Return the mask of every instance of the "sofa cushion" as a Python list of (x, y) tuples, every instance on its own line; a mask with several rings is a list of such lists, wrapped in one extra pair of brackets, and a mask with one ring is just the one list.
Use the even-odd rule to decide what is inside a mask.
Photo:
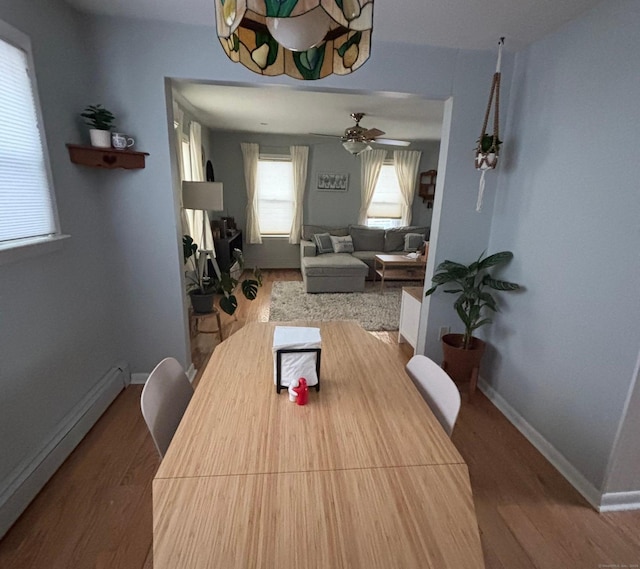
[(302, 233), (301, 237), (305, 240), (313, 240), (313, 235), (317, 233), (329, 233), (330, 235), (343, 236), (349, 235), (348, 228), (344, 227), (331, 227), (315, 225), (302, 225)]
[(304, 257), (302, 261), (302, 268), (306, 276), (359, 276), (366, 275), (368, 271), (367, 265), (350, 254), (338, 253), (332, 253), (314, 257)]
[(386, 230), (385, 234), (383, 250), (386, 252), (404, 251), (404, 239), (406, 234), (411, 233), (415, 233), (424, 234), (427, 239), (429, 228), (422, 226), (405, 226), (403, 227), (394, 228)]
[(313, 237), (316, 247), (318, 254), (333, 253), (333, 245), (329, 233), (315, 233)]
[(380, 251), (384, 250), (385, 232), (383, 229), (371, 228), (365, 226), (353, 225), (349, 227), (349, 233), (353, 239), (354, 251)]
[(352, 253), (354, 250), (352, 238), (349, 234), (348, 236), (330, 236), (331, 242), (333, 246), (333, 251), (336, 253)]
[(404, 252), (415, 252), (421, 247), (424, 242), (425, 238), (425, 234), (413, 233), (407, 233), (404, 238)]

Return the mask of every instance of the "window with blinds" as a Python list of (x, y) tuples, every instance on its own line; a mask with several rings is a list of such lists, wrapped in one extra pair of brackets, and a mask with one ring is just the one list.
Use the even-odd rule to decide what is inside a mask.
[(39, 111), (31, 61), (29, 39), (0, 20), (0, 249), (6, 249), (21, 245), (34, 238), (53, 237), (59, 233), (44, 143), (44, 136), (39, 119)]
[(384, 164), (381, 169), (372, 200), (367, 213), (367, 226), (374, 227), (388, 228), (400, 225), (401, 211), (401, 193), (398, 180), (395, 172), (395, 168), (393, 164)]
[(258, 163), (257, 191), (258, 195), (258, 212), (261, 235), (289, 235), (293, 221), (294, 207), (293, 172), (291, 159), (287, 157), (265, 157), (261, 156)]

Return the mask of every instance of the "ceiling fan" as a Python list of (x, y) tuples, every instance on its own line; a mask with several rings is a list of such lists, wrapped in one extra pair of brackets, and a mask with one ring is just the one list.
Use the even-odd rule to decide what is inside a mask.
[(410, 146), (410, 141), (396, 140), (397, 139), (379, 138), (386, 133), (376, 128), (368, 129), (360, 126), (360, 122), (366, 113), (357, 112), (350, 115), (356, 123), (355, 125), (346, 129), (343, 135), (330, 135), (315, 133), (311, 133), (320, 136), (325, 136), (335, 138), (339, 138), (342, 142), (344, 148), (352, 154), (357, 155), (366, 150), (370, 149), (369, 143), (397, 146)]

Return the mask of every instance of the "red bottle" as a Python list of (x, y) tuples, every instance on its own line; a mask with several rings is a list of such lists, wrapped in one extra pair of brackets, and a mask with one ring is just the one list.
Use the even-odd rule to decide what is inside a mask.
[(308, 398), (308, 388), (307, 383), (305, 378), (300, 378), (298, 387), (293, 388), (293, 391), (297, 393), (296, 401), (297, 405), (306, 405)]

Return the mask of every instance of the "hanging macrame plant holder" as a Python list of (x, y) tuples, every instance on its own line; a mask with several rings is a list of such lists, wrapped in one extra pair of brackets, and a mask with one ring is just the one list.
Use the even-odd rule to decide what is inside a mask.
[[(478, 140), (475, 156), (475, 166), (481, 173), (476, 209), (477, 213), (481, 211), (485, 186), (485, 175), (487, 170), (493, 169), (497, 166), (499, 153), (499, 146), (501, 142), (499, 138), (499, 111), (502, 49), (504, 44), (504, 38), (500, 38), (498, 45), (498, 56), (496, 70), (493, 77), (489, 99), (480, 136)], [(487, 130), (492, 109), (493, 109), (493, 133), (489, 134)]]

